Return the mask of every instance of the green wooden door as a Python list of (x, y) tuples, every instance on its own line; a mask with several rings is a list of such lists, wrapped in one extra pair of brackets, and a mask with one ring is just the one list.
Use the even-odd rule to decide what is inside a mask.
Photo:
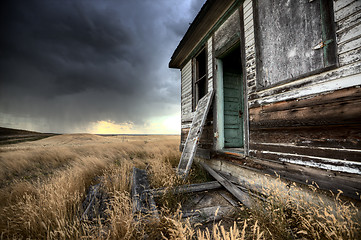
[(240, 74), (230, 73), (225, 72), (223, 75), (224, 99), (224, 147), (233, 148), (243, 147), (243, 106), (242, 101), (243, 97), (242, 84), (242, 78)]

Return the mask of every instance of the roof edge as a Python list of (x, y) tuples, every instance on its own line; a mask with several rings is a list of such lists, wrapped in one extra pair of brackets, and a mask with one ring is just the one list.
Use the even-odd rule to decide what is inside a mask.
[(176, 64), (174, 61), (174, 60), (178, 55), (182, 47), (189, 38), (196, 28), (196, 27), (203, 17), (206, 15), (207, 11), (210, 7), (216, 0), (207, 0), (203, 5), (188, 29), (179, 43), (171, 57), (171, 59), (168, 66), (170, 67), (168, 68), (180, 68), (180, 64)]
[(208, 10), (212, 8), (215, 3), (220, 3), (216, 0), (207, 0), (197, 15), (180, 42), (174, 52), (168, 65), (170, 69), (171, 68), (181, 69), (184, 63), (189, 57), (193, 52), (199, 50), (199, 45), (204, 43), (206, 38), (208, 38), (210, 34), (216, 30), (225, 20), (229, 15), (233, 13), (236, 8), (240, 6), (245, 0), (229, 0), (227, 5), (226, 2), (222, 2), (222, 4), (217, 4), (219, 9), (219, 5), (224, 6), (221, 12), (216, 19), (209, 28), (200, 38), (198, 42), (189, 43), (194, 45), (190, 51), (189, 49), (186, 56), (179, 56), (182, 50), (186, 45), (188, 41), (193, 41), (189, 38), (196, 32), (198, 28), (198, 24), (200, 24), (205, 16), (208, 14)]

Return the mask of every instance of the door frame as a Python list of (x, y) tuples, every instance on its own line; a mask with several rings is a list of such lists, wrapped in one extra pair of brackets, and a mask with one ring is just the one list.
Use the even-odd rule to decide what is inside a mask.
[[(232, 47), (228, 49), (218, 56), (215, 56), (216, 80), (215, 84), (217, 89), (215, 93), (216, 115), (216, 130), (214, 135), (215, 139), (215, 151), (223, 151), (224, 149), (225, 136), (224, 135), (224, 98), (223, 75), (223, 63), (222, 58), (232, 51), (236, 45), (240, 45), (241, 51), (243, 50), (240, 41), (237, 41)], [(243, 121), (242, 125), (243, 129), (243, 146), (239, 148), (244, 149), (244, 154), (248, 156), (249, 145), (248, 147), (249, 141), (248, 127), (249, 125), (247, 88), (246, 83), (244, 63), (244, 58), (241, 56), (244, 55), (240, 52), (242, 73), (241, 72), (242, 80), (241, 78), (242, 84), (241, 89), (243, 96)]]

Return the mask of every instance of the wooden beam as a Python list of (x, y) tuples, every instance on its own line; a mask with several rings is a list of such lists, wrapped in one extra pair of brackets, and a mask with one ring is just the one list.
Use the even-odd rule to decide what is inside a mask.
[(131, 196), (132, 194), (133, 210), (133, 214), (136, 213), (148, 213), (150, 212), (153, 216), (154, 218), (159, 219), (159, 216), (153, 196), (150, 192), (145, 190), (149, 190), (149, 183), (147, 178), (147, 174), (145, 170), (139, 169), (134, 167), (133, 170), (132, 187), (132, 191)]
[(219, 192), (220, 195), (234, 207), (237, 207), (238, 206), (238, 202), (235, 201), (224, 193), (225, 192)]
[(250, 208), (251, 208), (252, 204), (252, 201), (249, 195), (245, 192), (241, 190), (233, 184), (228, 180), (221, 176), (217, 173), (210, 167), (205, 163), (201, 162), (200, 163), (213, 177), (231, 193), (243, 204), (247, 207)]
[(190, 211), (186, 211), (182, 213), (182, 218), (190, 218), (190, 221), (194, 223), (206, 223), (208, 222), (221, 220), (223, 217), (229, 215), (235, 211), (234, 207), (230, 206), (213, 206), (211, 207), (207, 207)]
[(100, 188), (100, 183), (99, 183), (95, 185), (90, 187), (90, 191), (89, 192), (87, 198), (89, 197), (89, 203), (85, 210), (84, 211), (81, 217), (80, 221), (87, 220), (91, 219), (91, 209), (93, 206), (96, 200), (98, 192)]
[(265, 195), (264, 191), (262, 190), (262, 186), (256, 183), (250, 184), (245, 183), (247, 182), (241, 181), (236, 177), (231, 175), (224, 172), (216, 171), (218, 174), (227, 179), (243, 191), (251, 190), (252, 191), (248, 191), (248, 194), (255, 198), (257, 198), (265, 202), (269, 201), (264, 197), (268, 197), (268, 195)]
[[(222, 188), (222, 185), (217, 181), (210, 181), (212, 182), (201, 183), (185, 185), (175, 187), (172, 191), (175, 194), (179, 194), (190, 193), (206, 191)], [(159, 189), (154, 189), (146, 190), (147, 192), (151, 192), (154, 197), (158, 197), (162, 195), (166, 192), (166, 189), (164, 188), (157, 188)]]

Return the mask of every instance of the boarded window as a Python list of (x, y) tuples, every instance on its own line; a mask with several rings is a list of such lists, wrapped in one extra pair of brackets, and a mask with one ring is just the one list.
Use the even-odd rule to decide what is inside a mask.
[(195, 107), (200, 99), (207, 94), (207, 60), (206, 49), (204, 48), (194, 59), (194, 71), (193, 92), (193, 110), (195, 110)]
[(335, 66), (336, 62), (335, 37), (333, 22), (333, 10), (332, 1), (324, 0), (315, 0), (311, 1), (307, 0), (298, 1), (288, 0), (270, 0), (264, 1), (256, 0), (255, 12), (257, 65), (257, 88), (264, 88), (293, 80), (320, 72)]

